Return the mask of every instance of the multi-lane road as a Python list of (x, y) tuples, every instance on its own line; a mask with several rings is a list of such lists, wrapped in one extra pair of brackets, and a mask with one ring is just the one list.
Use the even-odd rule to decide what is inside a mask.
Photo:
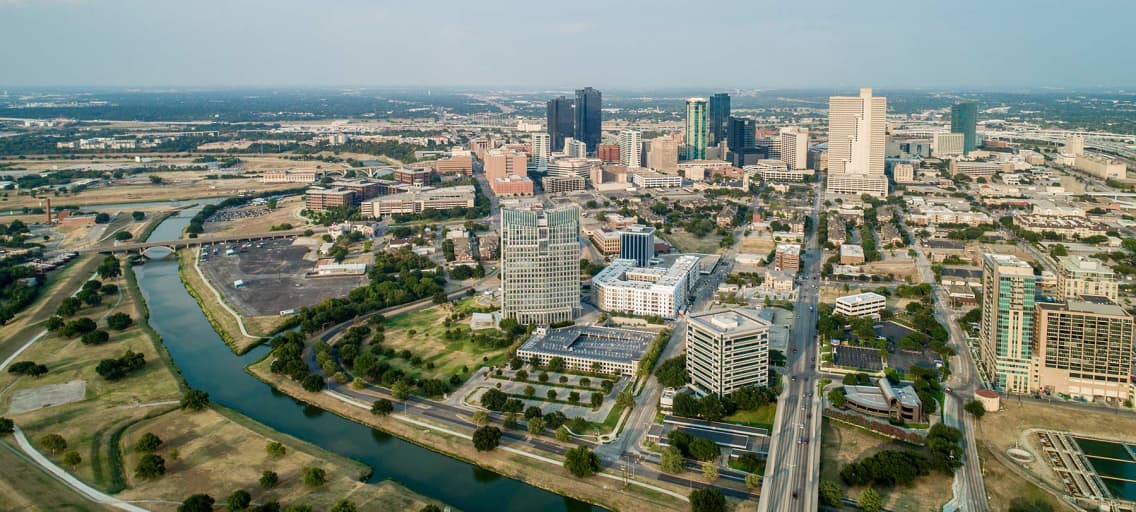
[[(819, 273), (823, 253), (814, 230), (807, 241), (801, 263), (800, 279), (798, 283), (798, 299), (794, 306), (795, 316), (789, 343), (784, 390), (779, 399), (774, 427), (771, 433), (771, 444), (759, 504), (759, 511), (816, 511), (818, 506), (820, 442), (822, 419), (822, 397), (817, 388), (816, 358), (818, 349), (816, 341), (816, 308), (819, 296)], [(819, 212), (823, 197), (818, 186), (813, 212)]]

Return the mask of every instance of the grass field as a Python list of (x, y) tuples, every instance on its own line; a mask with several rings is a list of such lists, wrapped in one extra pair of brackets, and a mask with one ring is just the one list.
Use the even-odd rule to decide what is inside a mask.
[[(827, 418), (823, 420), (822, 435), (821, 464), (821, 478), (838, 483), (844, 490), (846, 496), (856, 499), (864, 488), (844, 486), (839, 476), (839, 471), (844, 464), (869, 456), (885, 449), (897, 449), (909, 446), (888, 438), (858, 428), (836, 423)], [(876, 488), (884, 499), (885, 508), (899, 512), (916, 511), (938, 511), (951, 497), (951, 478), (939, 473), (933, 473), (916, 480), (914, 484), (906, 487)]]
[(677, 228), (670, 234), (660, 235), (665, 239), (676, 247), (678, 252), (689, 253), (698, 253), (711, 254), (716, 253), (719, 249), (719, 242), (723, 238), (715, 234), (709, 234), (701, 238)]
[(769, 429), (771, 429), (774, 422), (776, 411), (776, 403), (770, 403), (755, 410), (743, 411), (737, 411), (735, 414), (725, 417), (722, 421)]
[[(294, 229), (302, 228), (310, 222), (297, 216), (298, 211), (304, 208), (304, 201), (302, 196), (290, 196), (278, 202), (277, 209), (265, 215), (222, 222), (212, 222), (205, 224), (205, 231), (207, 235), (222, 235), (267, 232), (274, 226), (287, 223), (292, 225)], [(315, 232), (326, 232), (326, 229), (319, 226), (311, 226)]]
[(23, 510), (30, 511), (41, 510), (48, 511), (99, 512), (112, 510), (94, 503), (79, 495), (31, 462), (16, 446), (5, 441), (0, 441), (0, 467), (4, 468), (3, 475), (19, 475), (19, 479), (0, 478), (0, 510), (11, 511)]
[(16, 315), (14, 319), (0, 327), (0, 360), (5, 359), (42, 330), (44, 320), (53, 314), (63, 300), (78, 289), (94, 272), (101, 258), (94, 255), (78, 257), (61, 270), (50, 275), (36, 301)]
[[(422, 378), (446, 378), (454, 374), (460, 374), (463, 366), (471, 370), (483, 365), (500, 365), (506, 362), (508, 348), (490, 348), (476, 344), (467, 336), (470, 331), (467, 320), (460, 321), (447, 328), (443, 320), (452, 313), (451, 306), (443, 305), (419, 311), (387, 318), (385, 322), (385, 339), (382, 345), (400, 351), (405, 349), (422, 358), (425, 363), (434, 362), (434, 369), (411, 366), (406, 360), (399, 358), (388, 360), (391, 365), (411, 374), (415, 374)], [(446, 342), (442, 336), (447, 329), (463, 333), (461, 341)]]
[[(232, 197), (245, 190), (263, 191), (284, 190), (297, 187), (295, 183), (271, 184), (261, 183), (257, 178), (239, 179), (211, 180), (204, 179), (204, 172), (186, 172), (153, 173), (162, 177), (165, 182), (157, 185), (152, 184), (104, 186), (88, 189), (77, 194), (65, 194), (53, 199), (53, 204), (64, 205), (92, 205), (196, 199), (217, 197), (221, 198)], [(40, 199), (25, 195), (12, 194), (3, 205), (4, 209), (17, 209), (23, 207), (39, 207)]]

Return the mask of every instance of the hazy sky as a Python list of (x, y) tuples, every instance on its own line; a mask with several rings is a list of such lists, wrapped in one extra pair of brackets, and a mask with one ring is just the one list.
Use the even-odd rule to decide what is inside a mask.
[(961, 87), (981, 89), (1028, 87), (1136, 87), (1136, 40), (1130, 35), (1136, 18), (1136, 0), (929, 0), (924, 2), (872, 0), (761, 1), (507, 0), (500, 1), (362, 0), (0, 0), (0, 85), (135, 86), (462, 86), (642, 88), (679, 87)]

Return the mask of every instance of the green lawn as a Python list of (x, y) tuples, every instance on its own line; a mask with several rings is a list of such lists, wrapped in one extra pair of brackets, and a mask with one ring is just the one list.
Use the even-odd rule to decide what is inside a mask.
[[(467, 316), (446, 328), (443, 320), (451, 314), (449, 306), (437, 306), (424, 310), (395, 316), (385, 319), (385, 340), (382, 345), (400, 351), (405, 349), (422, 358), (424, 366), (416, 367), (403, 358), (392, 358), (387, 360), (391, 365), (419, 378), (448, 378), (451, 374), (462, 373), (460, 369), (464, 366), (471, 372), (482, 365), (500, 365), (506, 362), (510, 347), (494, 348), (486, 344), (476, 343), (472, 340)], [(443, 335), (446, 330), (461, 332), (460, 338), (454, 341), (447, 341)], [(493, 337), (500, 331), (482, 330), (475, 334)], [(433, 363), (435, 367), (431, 369), (426, 368), (426, 363)]]
[(763, 428), (771, 429), (773, 424), (776, 412), (776, 403), (770, 403), (755, 410), (737, 411), (735, 414), (725, 417), (722, 421)]

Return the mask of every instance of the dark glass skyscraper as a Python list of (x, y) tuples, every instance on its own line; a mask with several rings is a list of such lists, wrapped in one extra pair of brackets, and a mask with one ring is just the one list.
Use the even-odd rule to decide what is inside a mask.
[(975, 150), (977, 146), (976, 133), (977, 107), (975, 102), (962, 102), (952, 106), (951, 111), (951, 133), (959, 133), (964, 135), (963, 147), (964, 153), (969, 153)]
[(601, 92), (591, 87), (587, 87), (576, 91), (575, 115), (574, 138), (585, 143), (589, 152), (595, 152), (602, 139), (602, 124), (601, 111), (602, 97)]
[(654, 235), (656, 230), (653, 226), (637, 225), (629, 226), (620, 232), (620, 258), (625, 259), (632, 259), (636, 260), (638, 266), (645, 267), (650, 266), (650, 260), (654, 258)]
[(716, 145), (727, 139), (727, 124), (730, 117), (731, 109), (730, 96), (726, 93), (716, 93), (710, 97), (708, 106), (709, 114), (709, 139), (710, 145)]
[(743, 149), (756, 147), (756, 124), (754, 120), (746, 118), (734, 117), (732, 116), (728, 118), (727, 139), (727, 146), (730, 151), (741, 152)]
[(574, 137), (575, 116), (573, 105), (573, 101), (562, 96), (547, 101), (547, 131), (551, 140), (551, 151), (556, 152), (563, 151), (565, 137)]

